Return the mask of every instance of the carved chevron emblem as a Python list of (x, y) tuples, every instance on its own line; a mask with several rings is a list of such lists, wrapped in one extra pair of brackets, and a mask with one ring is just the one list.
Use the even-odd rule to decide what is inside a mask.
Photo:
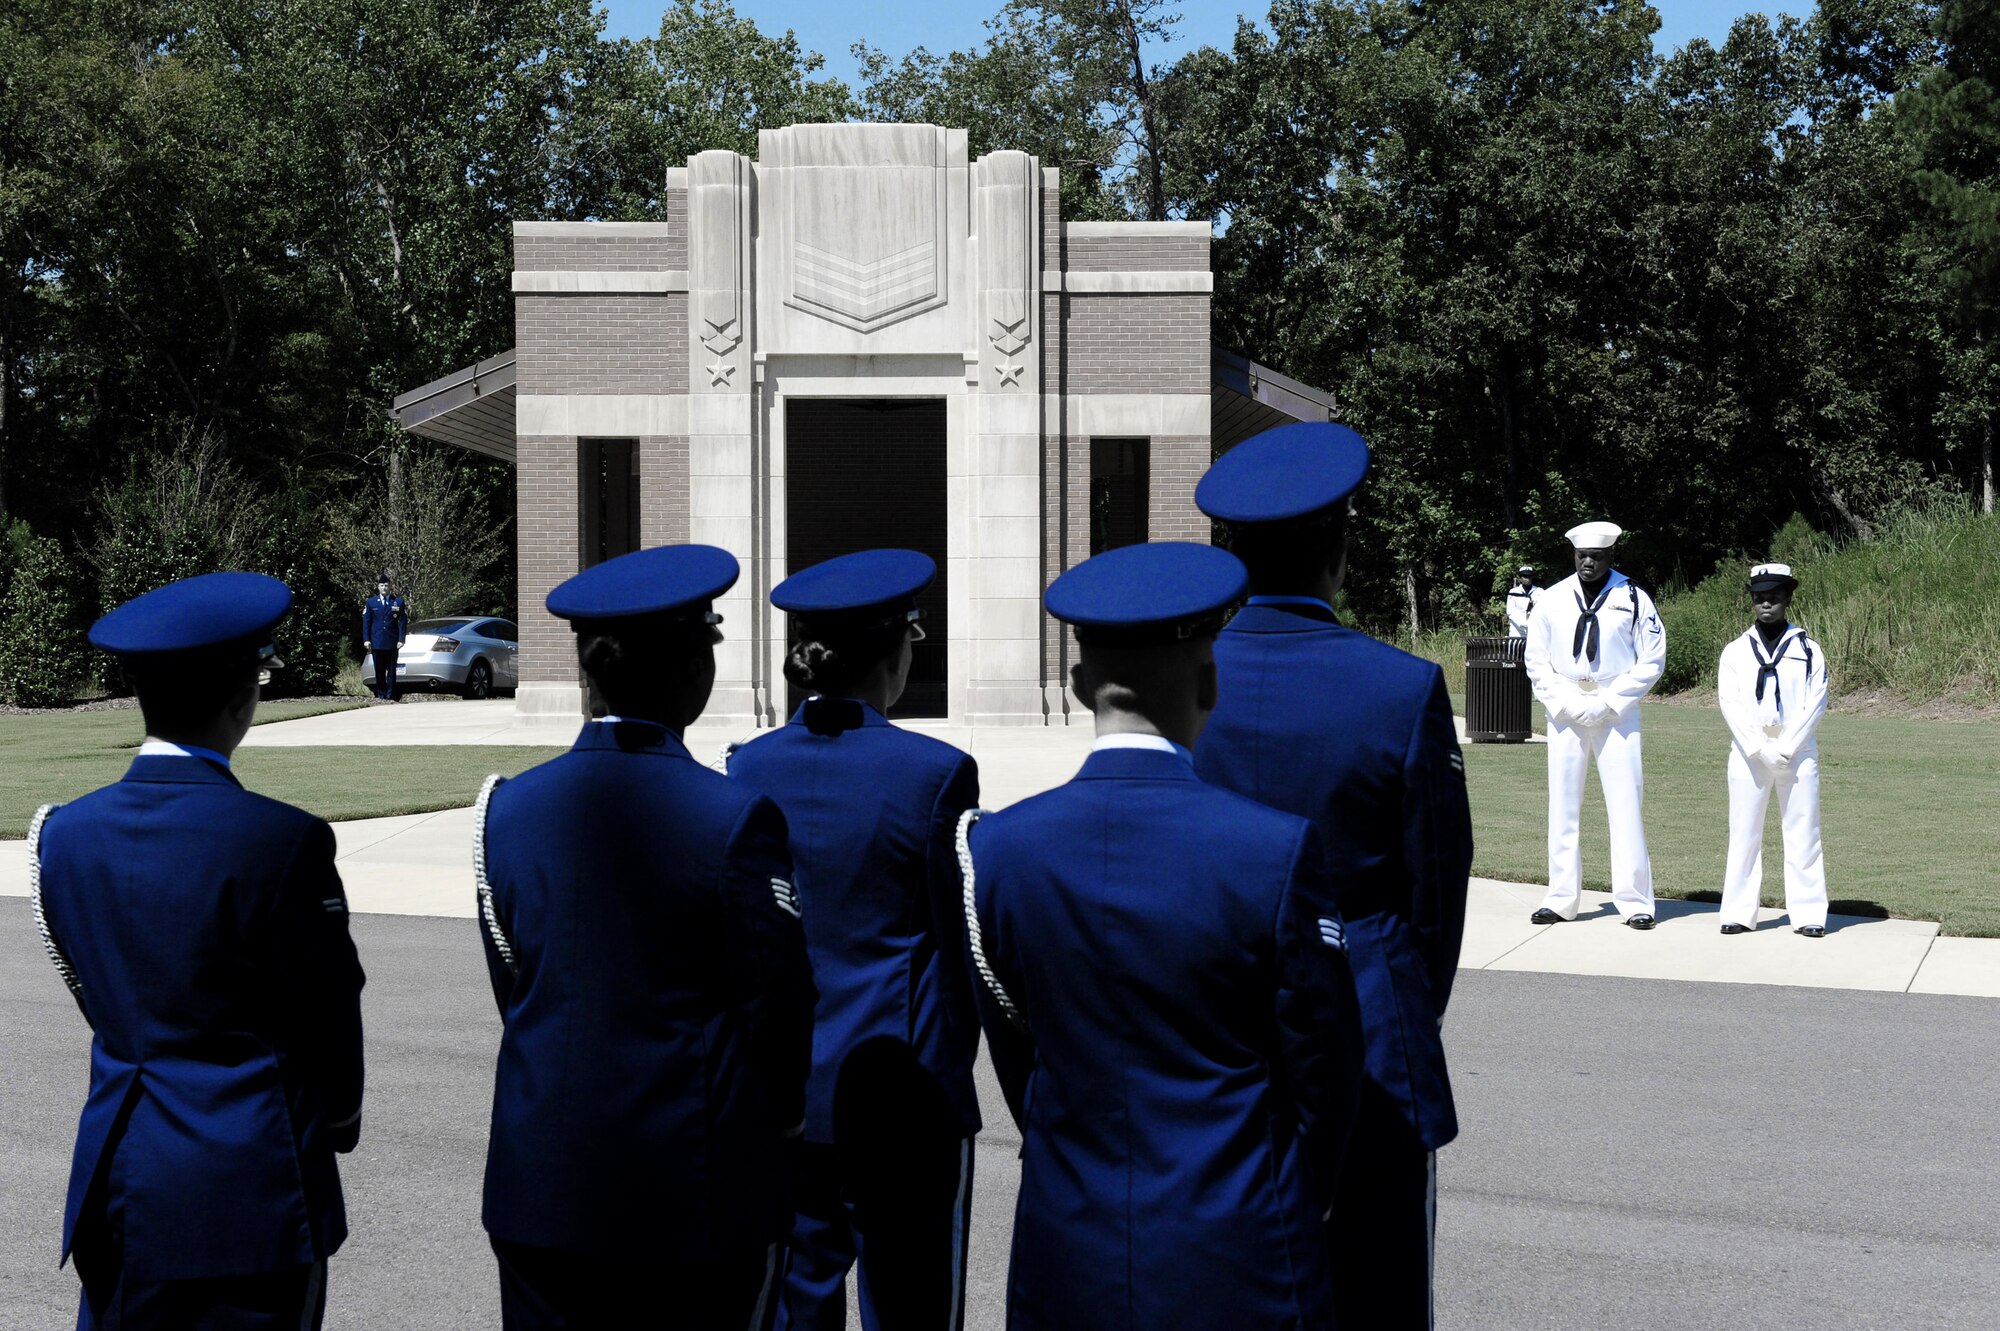
[(786, 304), (864, 333), (941, 306), (948, 300), (945, 188), (949, 173), (928, 165), (843, 166), (798, 170), (789, 178), (791, 276)]

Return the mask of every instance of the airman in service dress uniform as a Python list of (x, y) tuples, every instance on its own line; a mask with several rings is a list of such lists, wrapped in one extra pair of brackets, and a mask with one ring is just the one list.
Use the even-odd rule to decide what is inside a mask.
[(376, 594), (365, 601), (363, 617), (363, 648), (372, 656), (376, 677), (375, 693), (377, 697), (393, 701), (396, 696), (398, 656), (408, 632), (408, 613), (404, 599), (393, 594), (389, 573), (385, 568), (379, 576)]
[(91, 628), (92, 643), (117, 657), (140, 699), (147, 736), (121, 782), (36, 814), (29, 832), (31, 905), (46, 948), (92, 1028), (90, 1091), (79, 1122), (64, 1220), (63, 1257), (74, 1257), (84, 1290), (77, 1327), (233, 1331), (318, 1328), (325, 1305), (326, 1264), (347, 1234), (336, 1156), (358, 1143), (364, 1068), (359, 994), (363, 986), (328, 824), (307, 812), (243, 790), (230, 769), (230, 755), (253, 721), (260, 669), (276, 666), (271, 633), (293, 600), (283, 582), (251, 573), (214, 573), (174, 583), (125, 603)]
[(490, 777), (475, 813), (474, 863), (487, 961), (502, 1023), (482, 1212), (498, 1261), (505, 1328), (768, 1327), (784, 1237), (790, 1225), (790, 1154), (801, 1125), (814, 996), (781, 814), (776, 806), (691, 758), (680, 737), (705, 706), (714, 682), (715, 598), (737, 580), (737, 560), (713, 546), (671, 546), (637, 552), (596, 565), (548, 594), (547, 609), (577, 630), (579, 660), (612, 714), (585, 724), (572, 750), (509, 781)]
[(1628, 926), (1644, 930), (1654, 926), (1655, 899), (1642, 815), (1643, 789), (1640, 702), (1658, 680), (1666, 659), (1666, 635), (1652, 599), (1611, 565), (1612, 550), (1623, 531), (1611, 522), (1597, 521), (1578, 525), (1566, 534), (1575, 549), (1577, 573), (1548, 588), (1530, 625), (1524, 668), (1548, 715), (1549, 893), (1530, 919), (1539, 925), (1574, 920), (1581, 900), (1579, 829), (1583, 785), (1590, 762), (1595, 760), (1607, 810), (1613, 904)]
[(1762, 848), (1766, 810), (1773, 788), (1778, 794), (1783, 839), (1786, 911), (1797, 934), (1824, 937), (1828, 903), (1820, 824), (1819, 769), (1815, 732), (1829, 701), (1826, 653), (1803, 629), (1788, 622), (1788, 611), (1798, 583), (1789, 565), (1764, 564), (1753, 567), (1748, 584), (1755, 618), (1752, 627), (1724, 648), (1719, 664), (1718, 701), (1733, 740), (1728, 762), (1730, 840), (1721, 910), (1721, 932), (1729, 936), (1755, 928), (1762, 880)]
[(967, 932), (993, 1064), (1024, 1140), (1009, 1278), (1008, 1325), (1016, 1331), (1157, 1331), (1158, 1327), (1319, 1330), (1335, 1325), (1323, 1219), (1357, 1094), (1362, 1052), (1343, 922), (1313, 825), (1199, 780), (1189, 752), (1217, 698), (1212, 646), (1224, 610), (1242, 596), (1246, 575), (1235, 557), (1206, 545), (1167, 543), (1117, 548), (1069, 570), (1047, 590), (1047, 611), (1076, 627), (1081, 656), (1071, 683), (1096, 716), (1097, 744), (1075, 779), (968, 825), (965, 846)]
[(788, 724), (741, 746), (729, 759), (730, 776), (775, 802), (787, 817), (798, 897), (818, 991), (797, 1203), (778, 1326), (836, 1331), (846, 1322), (846, 1273), (860, 1260), (859, 1302), (863, 1327), (944, 1331), (961, 1325), (974, 1136), (981, 1124), (972, 1072), (980, 1033), (963, 960), (963, 919), (955, 837), (960, 817), (978, 802), (977, 768), (969, 756), (946, 743), (891, 725), (884, 715), (902, 694), (921, 627), (915, 597), (935, 581), (935, 563), (915, 550), (874, 550), (823, 561), (781, 582), (769, 595), (793, 620), (786, 677), (810, 695)]
[(1542, 594), (1542, 589), (1535, 584), (1535, 571), (1532, 566), (1523, 564), (1517, 570), (1513, 586), (1506, 592), (1505, 605), (1508, 622), (1508, 638), (1525, 639), (1534, 610)]
[(1367, 1075), (1330, 1222), (1331, 1261), (1341, 1325), (1380, 1329), (1429, 1326), (1435, 1225), (1435, 1151), (1457, 1135), (1455, 1108), (1440, 1035), (1462, 940), (1472, 848), (1469, 808), (1450, 702), (1440, 668), (1340, 624), (1330, 606), (1344, 575), (1350, 497), (1367, 473), (1370, 451), (1358, 435), (1344, 426), (1306, 422), (1264, 432), (1221, 457), (1196, 488), (1197, 505), (1229, 528), (1231, 547), (1248, 565), (1252, 595), (1215, 644), (1221, 698), (1196, 750), (1196, 771), (1203, 779), (1314, 822), (1329, 856), (1366, 1037)]

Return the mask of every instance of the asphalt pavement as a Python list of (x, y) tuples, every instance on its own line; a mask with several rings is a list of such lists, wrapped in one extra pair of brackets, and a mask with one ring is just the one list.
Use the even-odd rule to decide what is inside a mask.
[[(1470, 970), (1459, 976), (1447, 1029), (1465, 1134), (1440, 1155), (1438, 1318), (1440, 1327), (1507, 1330), (1994, 1328), (2000, 1294), (2000, 1005), (1986, 998)], [(331, 1266), (329, 1328), (340, 1331), (497, 1327), (497, 1290), (477, 1213), (493, 1059), (500, 1032), (471, 921), (378, 915), (352, 921), (368, 973), (369, 1089), (361, 1148), (343, 1163), (353, 1235)], [(30, 1331), (74, 1324), (75, 1277), (55, 1266), (71, 1136), (86, 1084), (88, 1031), (39, 948), (25, 900), (0, 898), (0, 1327)], [(988, 1130), (979, 1141), (967, 1327), (1000, 1328), (1018, 1140), (987, 1078)]]

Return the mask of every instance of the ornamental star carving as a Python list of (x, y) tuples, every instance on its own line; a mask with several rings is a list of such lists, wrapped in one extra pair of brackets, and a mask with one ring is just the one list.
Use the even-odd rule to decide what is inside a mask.
[(1007, 362), (996, 367), (999, 377), (1000, 386), (1019, 386), (1021, 377), (1026, 367), (1023, 363)]
[(718, 359), (705, 367), (711, 381), (711, 386), (724, 386), (728, 385), (736, 369), (736, 365), (725, 363)]

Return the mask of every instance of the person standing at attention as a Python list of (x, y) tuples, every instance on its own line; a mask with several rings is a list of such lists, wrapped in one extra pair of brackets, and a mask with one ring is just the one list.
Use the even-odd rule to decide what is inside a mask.
[(328, 1262), (348, 1234), (336, 1156), (358, 1145), (363, 1087), (362, 972), (353, 946), (331, 828), (322, 818), (245, 790), (231, 771), (231, 756), (253, 722), (262, 670), (278, 668), (272, 634), (293, 600), (285, 583), (258, 574), (223, 571), (155, 589), (113, 610), (89, 630), (91, 643), (115, 656), (138, 697), (146, 735), (122, 781), (33, 816), (27, 839), (31, 907), (44, 947), (92, 1029), (90, 1088), (78, 1127), (64, 1217), (62, 1257), (73, 1258), (83, 1286), (78, 1331), (298, 1331), (322, 1325)]
[(770, 592), (771, 603), (791, 616), (791, 646), (784, 674), (808, 696), (789, 723), (736, 749), (727, 762), (731, 778), (773, 800), (787, 817), (798, 898), (819, 995), (793, 1226), (778, 1327), (836, 1331), (846, 1322), (846, 1274), (860, 1261), (859, 1308), (864, 1331), (948, 1331), (962, 1323), (974, 1136), (981, 1125), (973, 1074), (980, 1032), (963, 958), (961, 884), (954, 843), (959, 819), (978, 802), (978, 770), (970, 756), (939, 740), (897, 727), (886, 719), (909, 679), (913, 644), (924, 637), (916, 598), (936, 580), (934, 560), (911, 550), (879, 549), (829, 559), (790, 576)]
[(407, 607), (402, 597), (393, 594), (389, 571), (385, 569), (379, 573), (376, 593), (364, 603), (362, 648), (372, 656), (376, 677), (375, 693), (378, 698), (394, 702), (396, 695), (398, 653), (407, 636), (408, 624)]
[(1829, 702), (1826, 651), (1787, 617), (1798, 582), (1787, 564), (1763, 564), (1753, 567), (1748, 585), (1754, 618), (1751, 628), (1724, 647), (1718, 667), (1718, 702), (1733, 739), (1728, 765), (1730, 839), (1721, 909), (1721, 934), (1736, 935), (1755, 929), (1761, 889), (1764, 822), (1771, 792), (1777, 791), (1783, 837), (1786, 910), (1796, 933), (1813, 938), (1825, 936), (1828, 902), (1820, 823), (1819, 767), (1815, 732)]
[(1666, 635), (1652, 598), (1612, 566), (1613, 548), (1623, 533), (1614, 523), (1593, 520), (1565, 533), (1574, 547), (1576, 573), (1547, 589), (1532, 620), (1525, 650), (1525, 669), (1548, 718), (1549, 891), (1530, 921), (1545, 925), (1574, 920), (1582, 897), (1579, 831), (1583, 785), (1590, 762), (1595, 762), (1608, 816), (1613, 905), (1627, 926), (1643, 931), (1655, 927), (1655, 903), (1651, 867), (1644, 833), (1640, 701), (1659, 679), (1666, 659)]
[(1535, 583), (1535, 570), (1531, 565), (1523, 564), (1517, 570), (1513, 585), (1506, 594), (1506, 610), (1508, 621), (1508, 638), (1525, 639), (1533, 612), (1543, 592)]
[(1218, 697), (1212, 646), (1224, 612), (1242, 597), (1246, 574), (1234, 556), (1205, 544), (1165, 543), (1120, 547), (1075, 566), (1049, 586), (1045, 608), (1077, 631), (1074, 694), (1095, 713), (1096, 745), (1069, 783), (974, 821), (961, 833), (968, 943), (993, 1064), (1024, 1143), (1008, 1280), (1007, 1325), (1014, 1331), (1156, 1331), (1160, 1328), (1321, 1331), (1336, 1325), (1323, 1225), (1357, 1093), (1362, 1058), (1344, 925), (1313, 824), (1199, 780), (1190, 753)]
[(579, 664), (607, 705), (607, 716), (584, 723), (573, 749), (510, 780), (489, 777), (475, 809), (473, 855), (482, 940), (501, 1021), (482, 1215), (497, 1261), (505, 1331), (672, 1326), (690, 1331), (765, 1331), (774, 1312), (796, 1140), (802, 1128), (814, 995), (782, 816), (775, 805), (692, 759), (681, 739), (712, 694), (720, 618), (710, 606), (739, 576), (736, 558), (710, 545), (656, 547), (602, 562), (553, 589), (546, 608), (575, 629)]
[(1437, 1152), (1459, 1129), (1441, 1035), (1463, 934), (1472, 846), (1470, 813), (1450, 702), (1440, 668), (1338, 623), (1331, 604), (1344, 578), (1353, 494), (1369, 470), (1370, 451), (1357, 433), (1341, 425), (1300, 422), (1257, 435), (1219, 458), (1195, 490), (1198, 507), (1226, 526), (1230, 547), (1247, 565), (1252, 595), (1216, 641), (1220, 701), (1195, 751), (1196, 772), (1206, 780), (1313, 822), (1326, 849), (1346, 932), (1366, 1042), (1367, 1074), (1327, 1233), (1340, 1324), (1390, 1330), (1431, 1326)]

